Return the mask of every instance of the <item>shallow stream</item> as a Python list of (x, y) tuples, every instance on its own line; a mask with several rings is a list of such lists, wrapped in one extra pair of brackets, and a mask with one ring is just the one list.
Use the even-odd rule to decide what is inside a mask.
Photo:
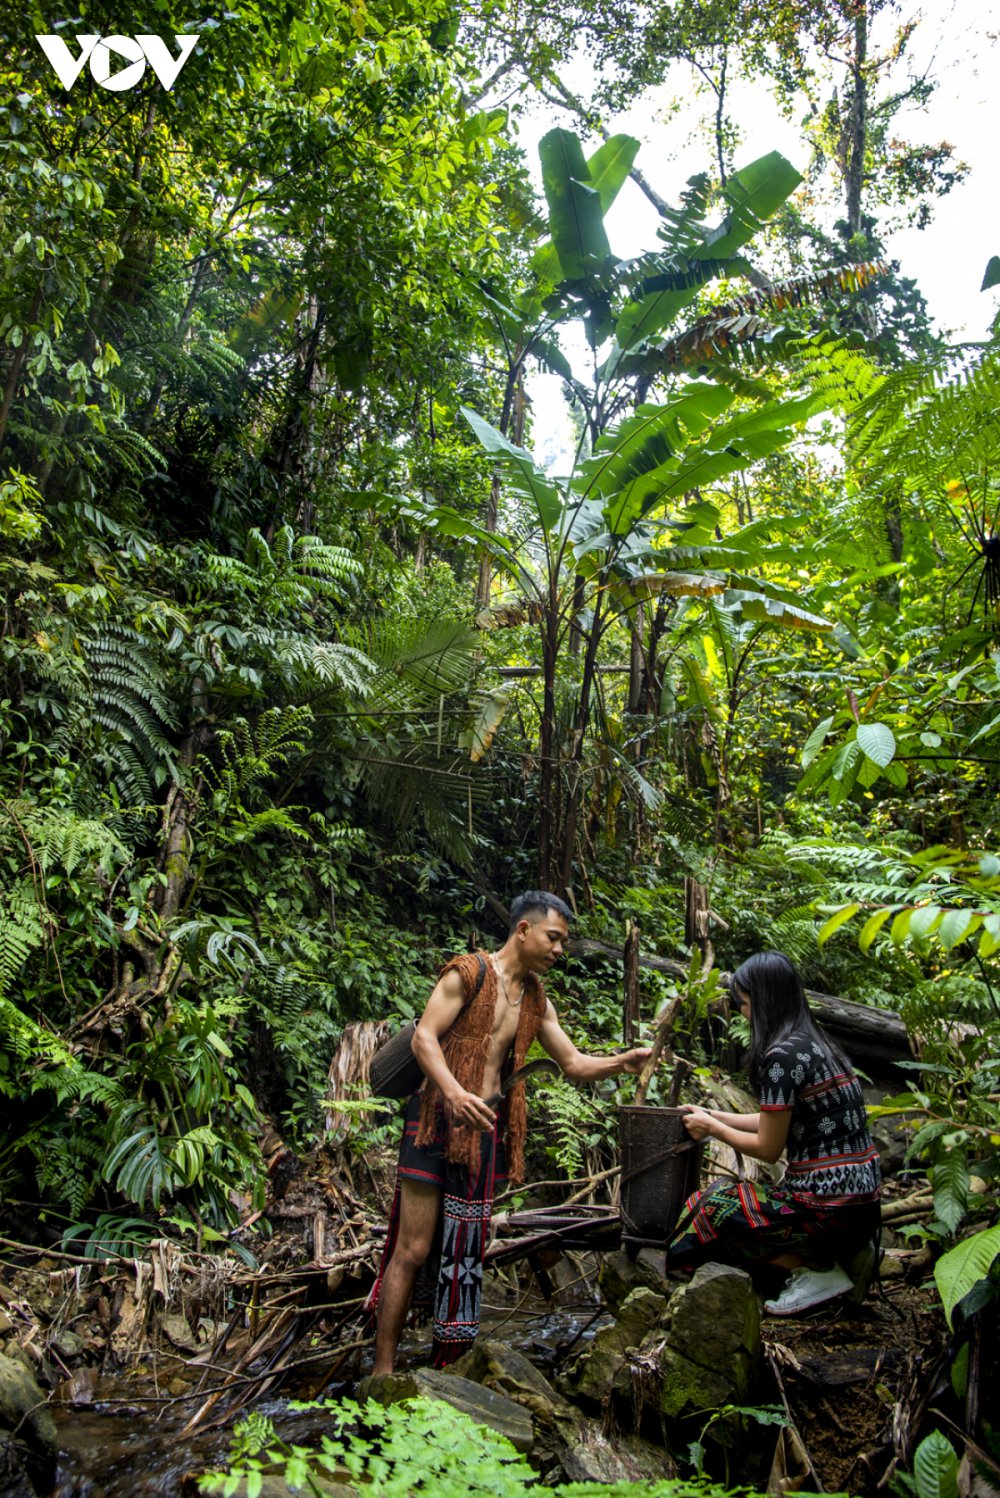
[[(83, 1408), (53, 1405), (61, 1447), (58, 1481), (51, 1498), (178, 1498), (186, 1475), (225, 1465), (232, 1428), (208, 1429), (182, 1441), (178, 1437), (191, 1411), (191, 1404), (183, 1399), (158, 1406), (140, 1399), (135, 1380), (124, 1376), (117, 1380), (100, 1379), (93, 1404)], [(560, 1311), (541, 1309), (491, 1312), (483, 1316), (482, 1336), (496, 1336), (531, 1358), (543, 1371), (550, 1372), (572, 1340), (578, 1346), (598, 1329), (590, 1307)], [(323, 1411), (292, 1412), (288, 1407), (289, 1398), (266, 1400), (252, 1407), (271, 1418), (282, 1437), (308, 1446), (324, 1429)], [(429, 1330), (407, 1334), (401, 1349), (400, 1367), (429, 1362)], [(323, 1398), (352, 1394), (354, 1384), (336, 1382), (324, 1390)]]

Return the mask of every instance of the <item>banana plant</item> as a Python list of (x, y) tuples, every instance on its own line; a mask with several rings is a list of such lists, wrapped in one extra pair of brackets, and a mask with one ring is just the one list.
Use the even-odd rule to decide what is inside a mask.
[[(639, 143), (626, 136), (615, 136), (588, 160), (576, 135), (556, 128), (539, 145), (550, 235), (534, 252), (522, 292), (505, 300), (492, 288), (481, 293), (513, 370), (521, 371), (529, 354), (562, 376), (586, 418), (571, 473), (561, 480), (548, 473), (509, 433), (510, 379), (498, 426), (466, 406), (462, 414), (494, 465), (493, 508), (482, 525), (472, 525), (452, 510), (428, 507), (420, 517), (427, 528), (472, 541), (519, 594), (512, 618), (535, 621), (540, 632), (542, 692), (539, 735), (539, 877), (549, 888), (571, 888), (601, 643), (617, 620), (630, 623), (648, 601), (665, 597), (718, 600), (732, 613), (767, 628), (828, 629), (822, 618), (753, 573), (765, 559), (765, 543), (751, 533), (719, 543), (719, 511), (702, 492), (784, 448), (823, 402), (819, 395), (740, 400), (732, 388), (706, 380), (676, 379), (670, 394), (653, 404), (636, 396), (649, 388), (649, 365), (671, 328), (712, 279), (739, 275), (747, 268), (739, 253), (802, 180), (786, 159), (773, 152), (732, 175), (722, 192), (726, 210), (718, 224), (707, 223), (708, 179), (692, 179), (678, 209), (662, 220), (661, 248), (632, 260), (620, 260), (611, 249), (604, 217), (632, 166)], [(581, 322), (594, 356), (591, 379), (579, 379), (555, 340), (558, 327), (571, 319)], [(521, 524), (516, 537), (498, 532), (496, 505), (502, 487)], [(490, 612), (480, 587), (481, 620)]]

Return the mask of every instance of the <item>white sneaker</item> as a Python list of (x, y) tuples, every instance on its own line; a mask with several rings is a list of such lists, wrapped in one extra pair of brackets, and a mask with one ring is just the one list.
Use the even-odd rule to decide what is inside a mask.
[(776, 1299), (765, 1302), (765, 1310), (769, 1315), (784, 1316), (796, 1315), (840, 1296), (852, 1289), (852, 1281), (838, 1265), (826, 1270), (818, 1270), (806, 1267), (792, 1269), (780, 1294)]

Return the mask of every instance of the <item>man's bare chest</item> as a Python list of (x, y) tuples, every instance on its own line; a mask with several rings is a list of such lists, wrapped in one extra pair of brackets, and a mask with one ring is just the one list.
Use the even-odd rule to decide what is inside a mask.
[(491, 1054), (495, 1059), (505, 1055), (513, 1044), (516, 1037), (520, 1016), (520, 1005), (512, 1005), (501, 991), (497, 995), (494, 1011), (491, 1033)]

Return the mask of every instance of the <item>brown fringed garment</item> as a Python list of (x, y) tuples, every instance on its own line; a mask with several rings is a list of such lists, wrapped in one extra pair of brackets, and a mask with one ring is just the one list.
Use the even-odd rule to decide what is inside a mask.
[[(487, 953), (480, 953), (487, 964), (480, 990), (439, 1041), (450, 1072), (464, 1089), (481, 1095), (482, 1082), (490, 1046), (498, 988), (495, 966)], [(545, 1014), (546, 998), (542, 984), (535, 974), (527, 975), (512, 1055), (503, 1070), (521, 1068)], [(508, 1096), (507, 1151), (509, 1178), (514, 1184), (524, 1180), (524, 1148), (527, 1119), (524, 1083), (517, 1083)], [(473, 1128), (451, 1130), (447, 1150), (448, 1161), (466, 1165), (472, 1173), (479, 1171), (481, 1135)], [(428, 1079), (424, 1087), (416, 1144), (421, 1145), (433, 1141), (436, 1127), (435, 1110), (443, 1101), (441, 1090)], [(473, 993), (479, 974), (479, 963), (476, 952), (452, 958), (442, 969), (438, 979), (453, 968), (461, 974), (467, 995)]]

